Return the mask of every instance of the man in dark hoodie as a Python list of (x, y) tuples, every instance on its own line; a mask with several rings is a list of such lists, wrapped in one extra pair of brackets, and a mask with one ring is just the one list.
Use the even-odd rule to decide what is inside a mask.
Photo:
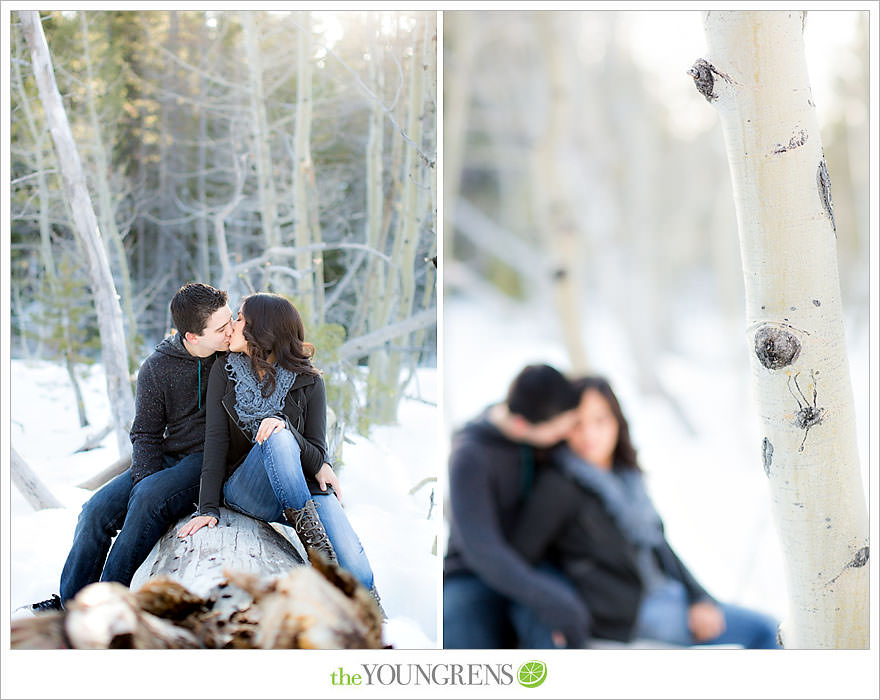
[(453, 435), (449, 463), (450, 534), (444, 564), (444, 648), (504, 648), (579, 647), (586, 641), (589, 613), (572, 585), (557, 573), (529, 563), (509, 544), (516, 519), (534, 480), (536, 448), (549, 448), (562, 440), (575, 423), (579, 396), (566, 378), (549, 365), (531, 365), (523, 369), (510, 385), (506, 402), (491, 406)]
[(227, 350), (232, 333), (231, 315), (226, 292), (202, 283), (189, 283), (180, 288), (171, 301), (170, 310), (177, 333), (164, 339), (143, 363), (138, 373), (135, 403), (135, 415), (130, 434), (132, 445), (132, 463), (130, 468), (106, 484), (84, 504), (76, 526), (72, 545), (61, 575), (60, 594), (31, 606), (34, 611), (59, 609), (83, 587), (97, 581), (113, 581), (129, 585), (135, 572), (172, 522), (193, 511), (197, 502), (205, 435), (205, 401), (209, 374), (217, 353)]

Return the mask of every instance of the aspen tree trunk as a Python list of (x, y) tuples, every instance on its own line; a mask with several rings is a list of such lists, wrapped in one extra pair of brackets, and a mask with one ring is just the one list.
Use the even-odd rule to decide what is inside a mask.
[[(370, 114), (366, 155), (366, 206), (365, 237), (368, 246), (379, 251), (385, 251), (389, 228), (387, 217), (393, 208), (386, 202), (384, 189), (384, 113), (378, 100), (374, 100)], [(362, 336), (367, 330), (376, 331), (390, 321), (391, 306), (393, 297), (387, 290), (390, 275), (396, 274), (395, 269), (388, 272), (381, 261), (371, 258), (368, 262), (364, 294), (357, 313), (354, 336)], [(382, 385), (387, 372), (388, 352), (383, 346), (370, 351), (368, 363), (367, 401), (376, 415), (381, 414), (384, 393)], [(371, 52), (371, 60), (368, 66), (372, 89), (380, 98), (384, 98), (385, 80), (383, 68), (385, 57), (382, 41), (379, 35), (380, 20), (374, 13)], [(392, 146), (397, 146), (403, 140), (392, 135)], [(391, 191), (396, 190), (396, 183), (392, 183)], [(393, 166), (391, 173), (399, 172)]]
[[(307, 248), (311, 243), (320, 243), (320, 233), (317, 228), (317, 216), (312, 216), (311, 211), (317, 212), (317, 197), (314, 170), (310, 149), (310, 138), (312, 115), (312, 63), (310, 12), (306, 11), (300, 13), (301, 28), (298, 34), (298, 61), (296, 121), (294, 138), (295, 148), (293, 181), (294, 185), (295, 246)], [(323, 322), (323, 256), (321, 251), (305, 251), (296, 255), (295, 264), (301, 276), (298, 281), (298, 296), (306, 317), (319, 324)]]
[(35, 77), (57, 153), (66, 195), (70, 203), (75, 225), (74, 229), (87, 258), (91, 288), (96, 308), (111, 411), (120, 455), (128, 453), (131, 448), (128, 433), (133, 418), (133, 397), (128, 371), (128, 358), (122, 320), (122, 314), (94, 211), (88, 193), (80, 160), (55, 79), (48, 47), (41, 25), (38, 11), (19, 11), (23, 30), (30, 49)]
[[(381, 226), (377, 245), (379, 250), (384, 251), (392, 231), (392, 215), (395, 211), (399, 220), (404, 216), (403, 189), (402, 182), (408, 172), (404, 165), (404, 140), (399, 133), (391, 132), (391, 183), (382, 208)], [(392, 245), (392, 259), (395, 267), (388, 270), (387, 277), (385, 268), (378, 270), (372, 280), (378, 290), (387, 290), (374, 298), (368, 311), (368, 331), (375, 332), (391, 323), (393, 310), (400, 297), (399, 277), (401, 273), (397, 247)], [(388, 414), (388, 393), (393, 390), (388, 380), (391, 375), (389, 368), (390, 352), (383, 344), (371, 350), (368, 361), (367, 402), (373, 415), (383, 422)], [(396, 106), (398, 122), (402, 122), (409, 104), (399, 99)], [(371, 137), (378, 138), (383, 127), (381, 121), (371, 123)], [(382, 65), (377, 65), (377, 88), (384, 88), (384, 75)], [(397, 380), (395, 375), (393, 382), (395, 389)], [(382, 107), (374, 101), (374, 107)], [(379, 182), (378, 186), (381, 190), (384, 186)]]
[(252, 129), (257, 168), (261, 218), (266, 248), (281, 245), (280, 231), (278, 227), (277, 198), (272, 171), (269, 125), (266, 114), (263, 81), (262, 59), (259, 41), (259, 34), (254, 17), (254, 11), (241, 11), (239, 15), (244, 29), (244, 34), (249, 76)]
[(98, 115), (90, 48), (88, 19), (85, 11), (80, 11), (84, 61), (86, 69), (86, 88), (87, 104), (93, 138), (93, 146), (95, 157), (96, 173), (94, 184), (98, 191), (98, 214), (100, 221), (100, 228), (116, 255), (118, 266), (118, 275), (122, 288), (122, 302), (125, 320), (128, 324), (127, 345), (130, 356), (137, 353), (134, 343), (137, 332), (137, 322), (133, 307), (133, 292), (127, 254), (121, 235), (116, 224), (114, 203), (109, 180), (110, 165), (102, 137), (103, 130)]
[(218, 210), (214, 216), (214, 228), (215, 244), (217, 248), (217, 254), (221, 269), (221, 280), (220, 289), (229, 290), (233, 282), (234, 275), (230, 260), (225, 229), (225, 220), (235, 209), (243, 197), (243, 189), (245, 178), (243, 163), (244, 158), (233, 154), (233, 164), (236, 175), (236, 181), (235, 190), (227, 204)]
[[(383, 213), (385, 208), (383, 155), (384, 151), (384, 113), (378, 100), (373, 100), (369, 117), (365, 158), (365, 197), (366, 213), (364, 230), (366, 245), (377, 251), (384, 251), (386, 238)], [(352, 336), (356, 337), (365, 334), (367, 327), (367, 322), (376, 312), (377, 304), (372, 301), (382, 298), (380, 292), (385, 286), (385, 265), (371, 256), (366, 262), (364, 290), (361, 302), (355, 312)], [(382, 68), (385, 58), (382, 43), (378, 36), (379, 21), (374, 13), (370, 15), (371, 33), (370, 53), (371, 59), (367, 66), (371, 90), (382, 99), (384, 95), (384, 73)]]
[(534, 152), (533, 182), (539, 231), (546, 243), (550, 258), (549, 281), (564, 341), (574, 374), (585, 374), (589, 368), (586, 350), (583, 344), (580, 271), (579, 236), (566, 177), (562, 171), (562, 161), (568, 148), (567, 139), (572, 130), (572, 99), (568, 67), (572, 62), (563, 53), (564, 48), (573, 44), (559, 36), (566, 31), (556, 23), (571, 21), (566, 17), (551, 13), (540, 13), (537, 17), (539, 31), (547, 60), (547, 75), (549, 82), (549, 101), (546, 125)]
[[(24, 91), (20, 65), (18, 61), (12, 61), (12, 68), (16, 79), (15, 83), (19, 96), (19, 101), (32, 139), (34, 143), (35, 167), (38, 177), (40, 246), (41, 261), (51, 296), (56, 298), (59, 293), (59, 287), (51, 242), (51, 234), (49, 218), (51, 210), (48, 182), (45, 171), (44, 146), (45, 132), (41, 133), (30, 105), (30, 101)], [(62, 348), (66, 368), (73, 388), (76, 401), (79, 424), (83, 427), (89, 424), (85, 408), (85, 404), (71, 359), (72, 343), (69, 316), (65, 311), (61, 320), (66, 348)], [(49, 160), (53, 160), (50, 151)]]
[(769, 476), (775, 516), (785, 554), (790, 603), (789, 618), (782, 625), (782, 641), (787, 648), (868, 648), (868, 522), (857, 449), (853, 403), (845, 342), (830, 184), (807, 73), (802, 30), (804, 18), (801, 12), (775, 11), (751, 12), (711, 11), (704, 16), (711, 61), (697, 60), (691, 72), (701, 93), (718, 107), (731, 168), (744, 272), (752, 382), (764, 433), (761, 448), (765, 472)]
[(444, 257), (448, 260), (454, 260), (454, 235), (455, 207), (459, 194), (463, 165), (464, 150), (467, 139), (467, 129), (471, 90), (471, 74), (474, 69), (474, 58), (479, 44), (473, 37), (481, 31), (482, 18), (479, 13), (460, 12), (443, 15), (444, 28), (450, 24), (456, 39), (453, 54), (443, 62), (449, 78), (444, 83), (443, 124), (444, 232)]
[[(435, 233), (425, 261), (426, 269), (426, 278), (421, 303), (422, 309), (430, 309), (436, 292), (437, 269), (439, 269), (438, 254), (438, 238), (442, 233), (439, 228), (438, 221), (437, 185), (438, 177), (436, 168), (431, 168), (427, 174), (429, 179), (429, 191), (421, 193), (426, 199), (430, 194), (430, 230)], [(426, 78), (424, 92), (426, 105), (433, 104), (435, 114), (437, 109), (437, 59), (438, 47), (436, 38), (432, 41), (428, 35), (432, 24), (426, 22), (426, 41), (425, 54)], [(425, 330), (419, 330), (413, 338), (413, 347), (421, 348), (424, 342)], [(414, 365), (420, 360), (420, 355), (413, 355)], [(441, 27), (436, 27), (435, 37), (442, 31)], [(435, 129), (434, 138), (436, 143), (437, 134)], [(438, 16), (438, 20), (442, 22), (442, 18)]]
[[(415, 295), (415, 253), (419, 238), (422, 217), (428, 210), (424, 200), (424, 164), (414, 149), (407, 149), (404, 169), (405, 179), (401, 202), (401, 219), (393, 246), (392, 259), (400, 266), (399, 281), (399, 301), (396, 318), (399, 322), (411, 316)], [(414, 47), (410, 79), (410, 98), (408, 112), (407, 134), (417, 144), (421, 145), (423, 133), (423, 118), (425, 113), (424, 84), (429, 23), (426, 18), (421, 44)], [(381, 421), (390, 423), (395, 421), (400, 394), (400, 375), (402, 367), (402, 351), (392, 351), (389, 355), (385, 373), (385, 383), (391, 390), (381, 403)], [(402, 346), (407, 347), (410, 335), (406, 334), (399, 339)]]
[[(207, 145), (208, 141), (207, 120), (207, 110), (204, 103), (208, 98), (208, 88), (206, 79), (203, 73), (199, 75), (199, 93), (200, 103), (197, 108), (198, 112), (197, 181), (197, 198), (203, 213), (195, 221), (198, 246), (197, 267), (199, 279), (204, 282), (210, 281), (210, 251), (207, 213)], [(206, 23), (207, 19), (203, 14), (199, 37), (200, 41), (199, 53), (202, 70), (208, 70), (207, 49), (208, 40)]]
[[(178, 85), (176, 69), (176, 63), (167, 57), (164, 72), (160, 78), (158, 74), (152, 78), (162, 81), (164, 89), (159, 96), (160, 110), (159, 165), (158, 207), (160, 223), (157, 228), (156, 257), (156, 264), (167, 267), (173, 280), (180, 280), (181, 255), (174, 253), (179, 253), (178, 224), (174, 222), (177, 212), (174, 188), (175, 184), (174, 175), (177, 163), (175, 138), (178, 126), (178, 114), (177, 101), (174, 95)], [(168, 22), (166, 46), (169, 56), (177, 56), (179, 40), (177, 12), (173, 10), (168, 12)], [(167, 314), (167, 327), (171, 325), (170, 310)]]
[(10, 470), (11, 481), (25, 498), (34, 510), (58, 508), (64, 507), (33, 471), (15, 449), (11, 447), (10, 452), (11, 457)]

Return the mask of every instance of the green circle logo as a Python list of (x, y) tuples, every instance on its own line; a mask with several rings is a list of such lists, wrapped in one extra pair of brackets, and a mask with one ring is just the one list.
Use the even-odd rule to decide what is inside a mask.
[(521, 665), (518, 670), (518, 681), (523, 687), (530, 688), (535, 688), (541, 685), (545, 681), (547, 674), (546, 664), (540, 661), (528, 661)]

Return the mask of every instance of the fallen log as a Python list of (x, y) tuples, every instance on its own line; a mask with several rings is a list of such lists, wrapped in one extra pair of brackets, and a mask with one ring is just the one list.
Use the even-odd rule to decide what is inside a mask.
[(294, 533), (223, 508), (218, 525), (181, 540), (176, 534), (187, 518), (171, 527), (135, 574), (130, 588), (114, 583), (96, 583), (86, 587), (60, 612), (51, 612), (12, 621), (11, 645), (16, 649), (61, 648), (107, 649), (112, 648), (153, 649), (182, 648), (300, 648), (321, 649), (382, 648), (382, 614), (372, 595), (349, 573), (319, 555), (306, 566)]
[(76, 487), (95, 491), (114, 477), (123, 472), (131, 466), (131, 455), (127, 454), (122, 456), (115, 462), (96, 475), (77, 485)]
[(227, 572), (228, 580), (214, 587), (207, 597), (198, 596), (167, 577), (152, 579), (136, 592), (118, 583), (103, 582), (91, 584), (80, 591), (64, 610), (38, 614), (34, 617), (12, 620), (11, 647), (15, 649), (175, 649), (198, 648), (303, 649), (382, 649), (382, 617), (373, 598), (350, 574), (318, 555), (310, 566), (298, 566), (285, 575), (274, 579), (261, 579), (253, 574)]
[(113, 427), (112, 423), (108, 424), (98, 431), (87, 436), (84, 443), (74, 451), (75, 453), (87, 451), (97, 448), (107, 435), (112, 431)]
[(221, 508), (219, 523), (213, 528), (204, 527), (193, 535), (183, 539), (177, 537), (177, 531), (190, 519), (187, 515), (171, 527), (153, 548), (143, 563), (134, 574), (131, 584), (132, 590), (137, 590), (152, 578), (163, 576), (177, 582), (197, 595), (205, 596), (218, 584), (226, 579), (224, 569), (237, 572), (254, 574), (263, 579), (285, 574), (295, 567), (303, 565), (307, 560), (304, 549), (292, 529), (254, 519), (231, 509)]
[(63, 506), (14, 448), (11, 448), (11, 478), (12, 482), (34, 510), (59, 508)]

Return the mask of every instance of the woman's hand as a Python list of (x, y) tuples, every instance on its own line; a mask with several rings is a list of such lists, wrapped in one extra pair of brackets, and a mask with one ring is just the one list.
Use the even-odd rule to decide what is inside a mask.
[(336, 497), (341, 501), (341, 492), (338, 477), (329, 464), (325, 462), (315, 476), (316, 480), (323, 491), (326, 491), (328, 485), (333, 487)]
[(696, 641), (701, 642), (712, 640), (719, 636), (724, 632), (726, 625), (723, 613), (719, 607), (710, 601), (701, 601), (690, 606), (688, 613), (688, 626)]
[(286, 427), (286, 423), (281, 419), (274, 417), (268, 417), (262, 420), (255, 437), (255, 441), (260, 445), (274, 433), (282, 430)]
[(207, 526), (211, 528), (215, 527), (218, 522), (216, 517), (208, 515), (199, 515), (194, 517), (178, 531), (177, 536), (183, 538), (193, 534), (203, 527)]

